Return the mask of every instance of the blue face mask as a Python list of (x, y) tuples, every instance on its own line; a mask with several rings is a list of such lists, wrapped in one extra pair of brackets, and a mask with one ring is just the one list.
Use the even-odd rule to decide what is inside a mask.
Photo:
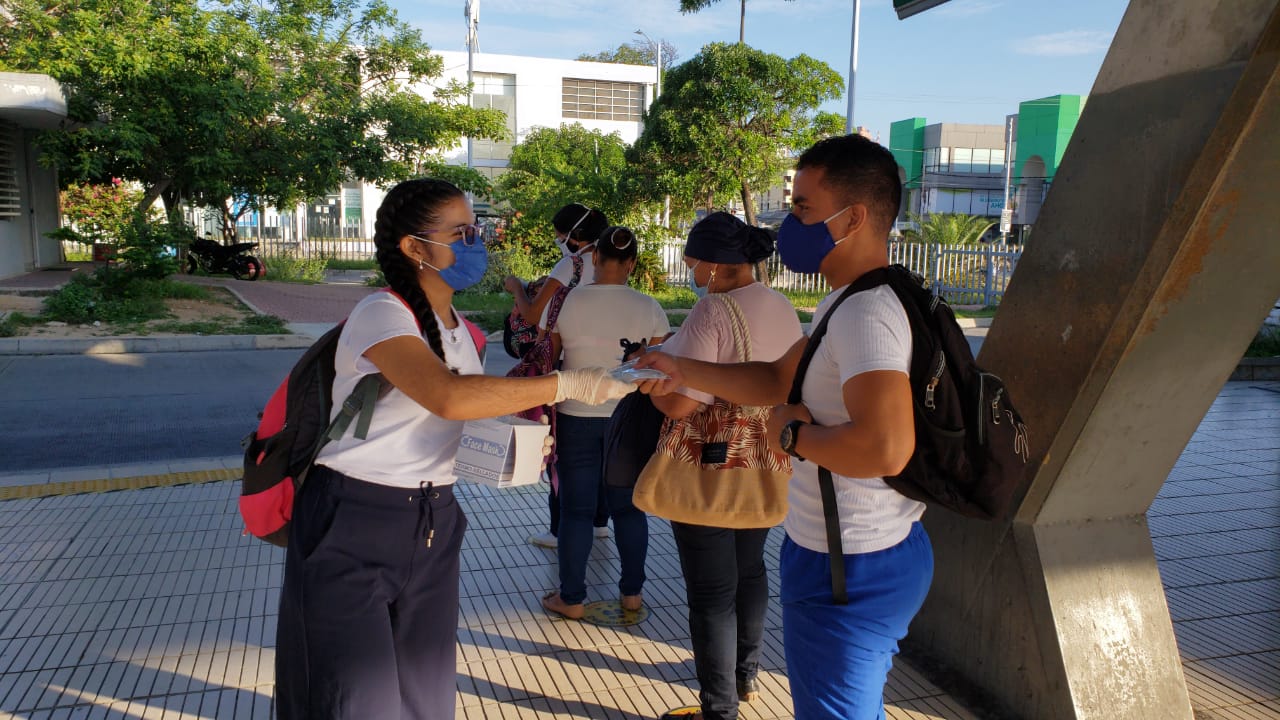
[(449, 247), (454, 252), (455, 260), (451, 266), (441, 269), (429, 264), (425, 265), (437, 270), (442, 280), (455, 291), (462, 291), (477, 284), (483, 277), (487, 269), (487, 251), (484, 242), (473, 236), (468, 236), (451, 243), (442, 243), (416, 236), (411, 236), (420, 241)]
[[(697, 261), (694, 266), (690, 268), (688, 278), (687, 277), (689, 287), (698, 299), (701, 299), (707, 295), (711, 279), (709, 279), (706, 286), (699, 286), (696, 281), (695, 274), (696, 269), (701, 261)], [(714, 277), (714, 272), (712, 278)]]
[(777, 250), (784, 265), (794, 272), (808, 274), (819, 272), (822, 261), (841, 241), (835, 241), (827, 227), (827, 223), (849, 210), (848, 206), (825, 220), (810, 224), (804, 224), (793, 214), (788, 214), (784, 219), (779, 229), (777, 239)]

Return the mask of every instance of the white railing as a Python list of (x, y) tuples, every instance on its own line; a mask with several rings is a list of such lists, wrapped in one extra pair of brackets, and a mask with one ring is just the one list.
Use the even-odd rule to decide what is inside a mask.
[[(902, 264), (931, 282), (935, 291), (954, 305), (997, 305), (1002, 297), (1022, 251), (1021, 246), (995, 243), (958, 246), (892, 241), (889, 245), (889, 262)], [(795, 273), (785, 268), (776, 254), (767, 260), (772, 287), (779, 290), (801, 292), (827, 292), (831, 289), (820, 275)], [(672, 240), (661, 244), (656, 249), (663, 260), (668, 282), (674, 285), (687, 283), (688, 270), (683, 261), (683, 241)]]

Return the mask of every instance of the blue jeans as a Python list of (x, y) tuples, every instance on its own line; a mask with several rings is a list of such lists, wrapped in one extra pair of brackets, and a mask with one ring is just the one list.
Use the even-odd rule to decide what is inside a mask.
[(561, 511), (558, 548), (561, 599), (568, 604), (583, 603), (586, 596), (586, 567), (593, 543), (593, 519), (599, 499), (603, 493), (614, 527), (614, 537), (621, 564), (620, 591), (622, 595), (636, 595), (641, 592), (645, 579), (644, 565), (647, 553), (648, 533), (646, 516), (632, 504), (632, 489), (605, 487), (602, 472), (605, 430), (610, 418), (579, 417), (561, 413), (557, 417), (557, 465)]
[(770, 529), (726, 529), (671, 522), (686, 586), (691, 643), (700, 691), (699, 696), (703, 717), (707, 720), (735, 720), (738, 716), (739, 699), (736, 687), (756, 677), (768, 600), (768, 579), (764, 559), (764, 548)]
[(907, 538), (893, 547), (876, 552), (844, 556), (848, 605), (836, 605), (832, 598), (829, 555), (802, 548), (786, 537), (780, 552), (780, 569), (784, 648), (795, 711), (795, 720), (884, 720), (883, 689), (899, 643), (925, 600), (933, 575), (933, 554), (928, 536), (920, 522), (915, 522)]

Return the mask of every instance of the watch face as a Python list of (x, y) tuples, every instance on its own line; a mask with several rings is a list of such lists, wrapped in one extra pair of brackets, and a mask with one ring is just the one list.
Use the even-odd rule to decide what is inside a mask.
[(780, 444), (782, 449), (788, 453), (792, 452), (794, 445), (794, 425), (790, 423), (783, 426), (780, 436)]

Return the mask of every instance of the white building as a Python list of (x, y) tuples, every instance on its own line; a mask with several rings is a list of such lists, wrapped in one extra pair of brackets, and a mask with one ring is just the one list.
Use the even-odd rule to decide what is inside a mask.
[(21, 73), (0, 73), (0, 279), (61, 263), (60, 243), (43, 234), (59, 228), (59, 197), (56, 171), (39, 163), (35, 140), (41, 131), (59, 127), (66, 122), (67, 106), (61, 87), (54, 79), (44, 75)]
[[(652, 101), (658, 71), (654, 67), (484, 53), (473, 54), (474, 106), (500, 109), (506, 114), (510, 141), (475, 140), (471, 146), (472, 166), (494, 179), (508, 167), (511, 150), (534, 129), (578, 123), (587, 128), (608, 133), (617, 132), (626, 143), (633, 143), (642, 132), (642, 113)], [(296, 219), (281, 218), (269, 209), (261, 220), (263, 236), (289, 239), (296, 234), (372, 238), (376, 210), (385, 194), (379, 187), (362, 183), (348, 183), (325, 198), (300, 207)], [(434, 81), (441, 86), (452, 81), (468, 81), (468, 57), (465, 51), (437, 51), (444, 60), (443, 74)], [(467, 147), (465, 142), (443, 153), (448, 163), (467, 165)], [(239, 231), (242, 237), (257, 237), (259, 218), (247, 217)], [(422, 85), (417, 91), (429, 98), (435, 85)]]

